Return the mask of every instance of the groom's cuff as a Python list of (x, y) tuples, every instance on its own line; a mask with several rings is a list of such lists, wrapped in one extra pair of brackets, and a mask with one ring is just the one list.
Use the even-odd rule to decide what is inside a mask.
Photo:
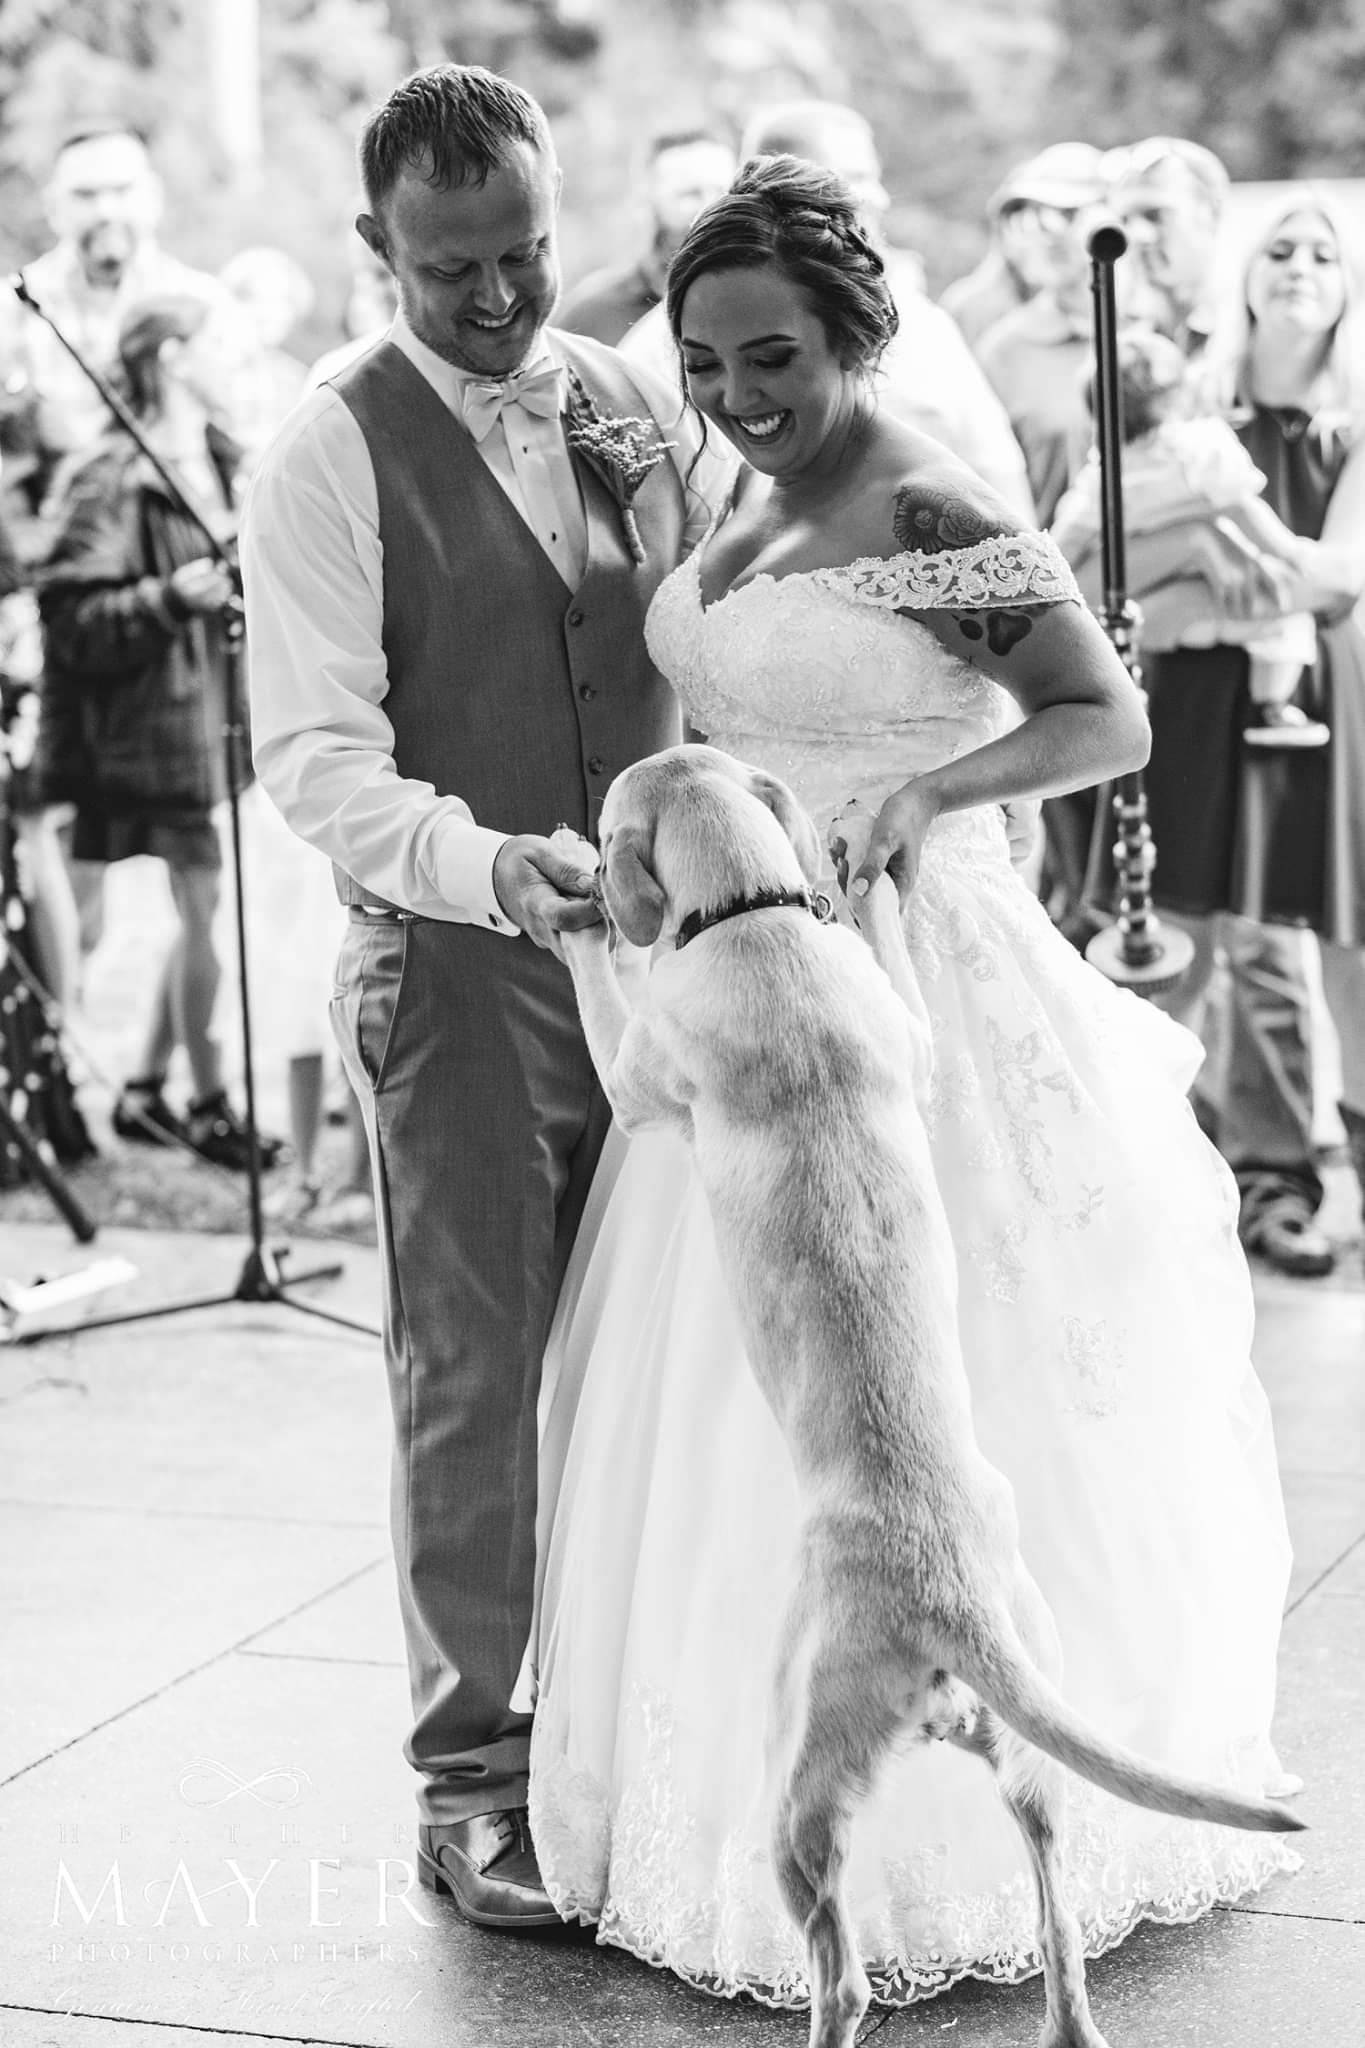
[(493, 868), (498, 854), (509, 835), (471, 824), (451, 833), (441, 851), (439, 880), (441, 895), (455, 910), (458, 920), (511, 937), (520, 936), (520, 928), (507, 918), (498, 900), (493, 883)]

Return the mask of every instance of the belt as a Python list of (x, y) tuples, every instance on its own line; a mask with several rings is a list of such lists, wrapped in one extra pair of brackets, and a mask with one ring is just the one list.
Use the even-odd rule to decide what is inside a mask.
[(351, 921), (372, 920), (407, 923), (421, 921), (419, 914), (385, 905), (353, 903), (347, 907)]

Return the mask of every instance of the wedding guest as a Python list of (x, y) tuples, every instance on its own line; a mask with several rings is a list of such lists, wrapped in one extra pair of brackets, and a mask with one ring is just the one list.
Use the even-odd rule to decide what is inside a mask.
[(977, 343), (981, 367), (1004, 407), (1024, 455), (1039, 522), (1050, 526), (1059, 500), (1085, 459), (1093, 433), (1083, 392), (1092, 357), (1092, 313), (1085, 227), (1102, 195), (1100, 151), (1089, 151), (1090, 181), (1083, 180), (1081, 158), (1076, 159), (1069, 206), (1054, 208), (1044, 276), (1032, 298), (996, 322)]
[(26, 904), (25, 926), (34, 972), (62, 1010), (75, 1000), (79, 971), (79, 917), (67, 867), (56, 834), (48, 827), (36, 757), (43, 672), (41, 629), (32, 585), (33, 571), (24, 563), (0, 511), (0, 705), (6, 730), (0, 776), (5, 782), (4, 805)]
[[(119, 328), (131, 308), (152, 296), (169, 294), (199, 303), (207, 310), (198, 352), (218, 359), (223, 381), (250, 352), (243, 329), (219, 280), (173, 257), (157, 240), (164, 194), (144, 141), (130, 127), (111, 122), (70, 132), (56, 150), (44, 196), (55, 243), (23, 267), (27, 288), (92, 368), (105, 377), (117, 370)], [(9, 293), (0, 293), (0, 379), (18, 392), (27, 416), (24, 457), (10, 466), (7, 500), (22, 509), (26, 558), (35, 563), (44, 559), (54, 537), (48, 510), (60, 502), (59, 471), (89, 453), (109, 425), (108, 410), (97, 388), (44, 320)], [(71, 810), (54, 799), (35, 828), (48, 842), (42, 858), (67, 860), (79, 916), (81, 954), (89, 956), (103, 932), (102, 867), (84, 862), (70, 854)], [(42, 700), (51, 759), (64, 751), (57, 732), (79, 715), (61, 700), (62, 680), (48, 677)], [(214, 403), (224, 403), (221, 384)]]
[[(0, 1077), (7, 1106), (32, 1138), (49, 1146), (59, 1165), (75, 1164), (96, 1151), (75, 1095), (56, 1024), (60, 1020), (65, 953), (75, 948), (75, 908), (64, 869), (58, 861), (55, 872), (42, 866), (43, 842), (32, 834), (37, 807), (34, 764), (41, 665), (40, 633), (29, 575), (0, 513), (0, 930)], [(0, 1142), (0, 1187), (28, 1177), (29, 1165), (11, 1136)]]
[[(74, 805), (73, 849), (76, 859), (99, 865), (147, 854), (164, 861), (179, 927), (155, 992), (137, 1071), (124, 1085), (112, 1118), (115, 1134), (134, 1141), (180, 1137), (206, 1160), (241, 1171), (247, 1166), (248, 1134), (227, 1097), (212, 1016), (221, 973), (213, 935), (223, 864), (214, 813), (228, 789), (225, 749), (229, 656), (224, 620), (233, 596), (232, 578), (127, 431), (116, 424), (73, 471), (62, 499), (57, 538), (40, 589), (48, 682), (75, 711), (56, 792)], [(225, 536), (230, 531), (238, 450), (215, 424), (217, 359), (195, 353), (206, 316), (203, 299), (161, 295), (130, 306), (117, 333), (118, 364), (130, 413), (206, 519)], [(162, 1092), (177, 1044), (188, 1058), (193, 1092), (183, 1118)], [(49, 755), (39, 770), (52, 792), (55, 772)], [(262, 1150), (267, 1164), (279, 1146), (266, 1140)]]
[[(1311, 1002), (1304, 939), (1293, 929), (1226, 917), (1217, 923), (1215, 947), (1227, 968), (1227, 1016), (1223, 1072), (1212, 1100), (1201, 1083), (1201, 1113), (1215, 1130), (1227, 1102), (1237, 1102), (1224, 1141), (1231, 1158), (1251, 1172), (1268, 1161), (1302, 1162), (1303, 1132), (1312, 1122)], [(1192, 365), (1203, 361), (1216, 320), (1215, 288), (1230, 180), (1215, 153), (1183, 137), (1152, 136), (1105, 158), (1110, 205), (1127, 230), (1135, 260), (1134, 273), (1156, 303), (1147, 315), (1175, 339)], [(1311, 1221), (1321, 1196), (1317, 1176), (1293, 1169), (1292, 1185), (1259, 1179), (1255, 1185), (1267, 1196), (1269, 1216), (1261, 1219), (1259, 1196), (1245, 1220), (1265, 1256), (1293, 1273), (1325, 1273), (1334, 1261), (1330, 1243)]]
[[(1191, 413), (1187, 360), (1173, 339), (1140, 326), (1121, 333), (1116, 347), (1123, 449), (1122, 474), (1124, 535), (1150, 534), (1191, 520), (1230, 521), (1268, 556), (1293, 569), (1301, 556), (1297, 539), (1264, 502), (1265, 475), (1253, 463), (1225, 418), (1210, 412)], [(1328, 729), (1294, 702), (1306, 667), (1316, 658), (1316, 627), (1311, 613), (1301, 610), (1267, 620), (1209, 616), (1190, 623), (1181, 645), (1245, 644), (1248, 655), (1248, 691), (1254, 714), (1244, 736), (1256, 746), (1318, 746), (1329, 741)], [(1093, 447), (1080, 473), (1063, 498), (1052, 526), (1053, 538), (1074, 566), (1100, 547), (1102, 480), (1098, 451)], [(1094, 412), (1095, 379), (1086, 386), (1087, 402)]]
[[(202, 302), (210, 316), (199, 344), (201, 353), (218, 352), (228, 368), (249, 352), (249, 340), (221, 282), (173, 257), (157, 240), (165, 196), (144, 141), (131, 128), (110, 123), (74, 131), (58, 145), (45, 193), (48, 217), (57, 237), (52, 247), (23, 266), (27, 289), (96, 371), (107, 374), (117, 366), (119, 329), (130, 308), (152, 296), (170, 294)], [(88, 450), (106, 429), (109, 413), (97, 389), (44, 320), (7, 294), (0, 296), (0, 358), (9, 379), (26, 390), (35, 416), (36, 444), (46, 481), (59, 457)]]
[[(831, 171), (849, 187), (870, 238), (882, 260), (899, 318), (899, 329), (881, 363), (883, 403), (897, 417), (940, 440), (990, 484), (1018, 516), (1031, 518), (1033, 510), (1024, 460), (1003, 409), (949, 316), (927, 298), (919, 256), (890, 244), (887, 231), (890, 201), (872, 128), (860, 112), (840, 102), (802, 99), (759, 108), (748, 121), (740, 144), (743, 158), (787, 153)], [(622, 343), (627, 356), (678, 381), (678, 355), (661, 305), (639, 322)]]
[(1197, 361), (1206, 349), (1215, 318), (1214, 290), (1218, 250), (1230, 181), (1221, 159), (1202, 145), (1181, 138), (1157, 136), (1108, 153), (1103, 164), (1109, 204), (1128, 234), (1130, 260), (1153, 294), (1144, 315), (1177, 342), (1188, 361)]
[(538, 1383), (548, 1322), (607, 1124), (556, 935), (598, 916), (579, 874), (548, 842), (561, 821), (586, 833), (618, 768), (676, 737), (679, 713), (643, 646), (643, 617), (657, 584), (708, 524), (723, 470), (676, 394), (655, 385), (598, 342), (556, 331), (558, 162), (542, 109), (519, 87), (482, 69), (451, 64), (413, 74), (370, 118), (362, 139), (363, 239), (394, 276), (400, 306), (387, 338), (298, 406), (252, 480), (243, 537), (256, 758), (262, 782), (296, 832), (335, 861), (349, 911), (332, 1010), (349, 1078), (365, 1106), (376, 1190), (395, 1439), (393, 1525), (415, 1718), (405, 1753), (419, 1776), (420, 1874), (486, 1927), (553, 1924), (525, 1815), (530, 1719), (508, 1707), (530, 1621), (534, 1572)]
[[(1049, 189), (1054, 203), (1046, 216), (1047, 231), (1039, 252), (1047, 260), (1038, 288), (1029, 300), (994, 323), (977, 342), (977, 357), (1023, 451), (1038, 524), (1050, 525), (1062, 496), (1085, 460), (1093, 430), (1083, 391), (1092, 361), (1092, 313), (1085, 229), (1102, 194), (1100, 152), (1080, 143), (1068, 145), (1067, 183)], [(1084, 895), (1094, 816), (1094, 792), (1083, 790), (1050, 797), (1042, 806), (1045, 849), (1039, 887), (1054, 922), (1082, 948), (1097, 926)]]
[(305, 390), (315, 390), (369, 350), (386, 335), (398, 305), (392, 276), (356, 235), (350, 248), (351, 276), (343, 317), (346, 340), (325, 351), (309, 367), (305, 381)]
[(1251, 459), (1267, 478), (1265, 501), (1299, 539), (1297, 571), (1287, 586), (1250, 547), (1236, 609), (1263, 617), (1307, 607), (1318, 620), (1318, 653), (1300, 688), (1301, 707), (1330, 727), (1330, 747), (1269, 754), (1242, 745), (1249, 709), (1248, 650), (1228, 641), (1203, 649), (1180, 645), (1186, 623), (1227, 608), (1191, 573), (1209, 537), (1200, 523), (1133, 540), (1128, 557), (1129, 582), (1141, 603), (1154, 746), (1146, 778), (1157, 855), (1153, 888), (1164, 917), (1189, 929), (1197, 944), (1194, 968), (1164, 1006), (1197, 1023), (1219, 950), (1229, 968), (1226, 1071), (1216, 1103), (1218, 1141), (1240, 1184), (1242, 1241), (1279, 1270), (1305, 1278), (1331, 1272), (1337, 1251), (1315, 1217), (1324, 1194), (1313, 1142), (1312, 1019), (1303, 953), (1306, 932), (1317, 933), (1327, 1004), (1341, 1043), (1343, 1115), (1358, 1172), (1365, 1170), (1365, 655), (1355, 607), (1365, 588), (1365, 397), (1356, 327), (1363, 301), (1348, 241), (1327, 199), (1306, 185), (1281, 202), (1244, 264), (1237, 294), (1209, 350), (1209, 381)]
[(1077, 211), (1093, 201), (1099, 151), (1081, 142), (1056, 143), (1013, 169), (992, 195), (987, 207), (991, 243), (974, 269), (948, 286), (939, 301), (974, 350), (996, 321), (1025, 304), (1049, 281), (1054, 267), (1053, 245), (1058, 235), (1067, 233)]
[[(272, 883), (287, 892), (291, 914), (270, 926), (273, 956), (267, 969), (272, 988), (283, 997), (284, 1024), (279, 1036), (286, 1049), (286, 1091), (290, 1156), (289, 1179), (265, 1205), (271, 1220), (294, 1224), (307, 1218), (318, 1230), (349, 1229), (373, 1220), (373, 1196), (364, 1108), (355, 1090), (343, 1076), (344, 1101), (338, 1113), (347, 1131), (346, 1163), (340, 1185), (328, 1194), (318, 1177), (317, 1156), (327, 1097), (328, 1076), (325, 1049), (333, 1037), (325, 1017), (346, 915), (331, 879), (331, 865), (322, 853), (295, 834), (269, 835)], [(305, 372), (305, 390), (316, 391), (379, 344), (388, 333), (398, 304), (392, 275), (357, 235), (351, 251), (351, 286), (344, 314), (349, 340), (324, 352)]]
[(669, 263), (694, 217), (727, 189), (736, 167), (734, 144), (716, 128), (694, 125), (656, 134), (648, 147), (643, 194), (648, 217), (646, 246), (627, 260), (595, 269), (566, 294), (558, 312), (558, 324), (567, 331), (586, 335), (613, 346), (662, 298)]
[(285, 345), (311, 310), (317, 294), (305, 269), (285, 251), (268, 245), (256, 245), (239, 250), (220, 270), (219, 277), (240, 313), (254, 346), (236, 368), (231, 384), (231, 417), (248, 465), (253, 465), (305, 388), (309, 365)]
[(343, 1078), (344, 1099), (338, 1104), (346, 1132), (339, 1181), (326, 1183), (320, 1154), (331, 1073), (337, 1050), (327, 1011), (346, 922), (327, 857), (295, 835), (258, 785), (241, 802), (241, 824), (255, 886), (248, 892), (250, 972), (259, 1043), (283, 1056), (289, 1154), (287, 1168), (263, 1205), (268, 1220), (292, 1226), (304, 1222), (321, 1234), (373, 1224), (374, 1214), (367, 1131), (360, 1101)]

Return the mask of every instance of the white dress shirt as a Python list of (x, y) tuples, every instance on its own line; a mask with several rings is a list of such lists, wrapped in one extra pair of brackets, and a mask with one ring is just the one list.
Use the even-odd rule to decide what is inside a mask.
[[(251, 681), (254, 758), (261, 783), (296, 832), (389, 901), (425, 916), (514, 934), (493, 889), (493, 862), (507, 836), (493, 820), (477, 822), (468, 801), (396, 770), (393, 728), (383, 706), (389, 682), (382, 643), (383, 583), (376, 483), (364, 434), (336, 390), (326, 385), (308, 394), (286, 421), (255, 474), (247, 501), (241, 543)], [(581, 578), (587, 548), (586, 520), (561, 420), (540, 418), (519, 407), (507, 409), (477, 447), (489, 469), (572, 588)], [(701, 422), (656, 380), (636, 374), (687, 490), (686, 551), (700, 538), (731, 479), (730, 457), (706, 443)], [(399, 315), (388, 334), (463, 424), (461, 390), (468, 377), (422, 345)], [(552, 332), (544, 345), (555, 362), (561, 361)]]

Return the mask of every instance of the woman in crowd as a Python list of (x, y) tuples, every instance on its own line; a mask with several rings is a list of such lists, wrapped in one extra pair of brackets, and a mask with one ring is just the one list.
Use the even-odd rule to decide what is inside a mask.
[[(1291, 1272), (1324, 1273), (1335, 1255), (1312, 1220), (1322, 1194), (1313, 1148), (1311, 1016), (1277, 966), (1285, 948), (1298, 949), (1297, 928), (1318, 934), (1326, 999), (1342, 1047), (1342, 1114), (1357, 1172), (1365, 1185), (1365, 651), (1357, 608), (1365, 583), (1365, 375), (1359, 331), (1360, 291), (1341, 226), (1324, 197), (1305, 186), (1280, 206), (1254, 241), (1210, 359), (1208, 397), (1232, 423), (1247, 454), (1266, 479), (1264, 500), (1297, 540), (1291, 577), (1268, 577), (1263, 611), (1311, 611), (1317, 622), (1317, 659), (1303, 670), (1297, 706), (1330, 729), (1330, 745), (1315, 751), (1270, 752), (1245, 746), (1244, 730), (1254, 723), (1247, 639), (1209, 647), (1172, 647), (1179, 620), (1214, 611), (1206, 590), (1183, 581), (1198, 527), (1135, 539), (1129, 550), (1130, 581), (1144, 608), (1147, 638), (1172, 649), (1146, 657), (1153, 739), (1146, 784), (1157, 857), (1154, 894), (1197, 940), (1195, 966), (1169, 1000), (1175, 1014), (1196, 1023), (1221, 936), (1231, 969), (1225, 1085), (1216, 1102), (1219, 1140), (1241, 1182), (1243, 1240)], [(1277, 981), (1285, 993), (1278, 1005), (1241, 999), (1244, 984), (1272, 993)]]
[[(108, 863), (141, 854), (163, 859), (180, 928), (163, 967), (136, 1075), (126, 1082), (114, 1112), (114, 1131), (129, 1140), (182, 1135), (204, 1157), (240, 1171), (247, 1163), (247, 1132), (228, 1101), (211, 1022), (221, 973), (212, 930), (220, 896), (221, 850), (213, 813), (227, 793), (224, 733), (229, 652), (224, 622), (233, 580), (130, 435), (117, 424), (69, 479), (41, 595), (48, 683), (44, 701), (66, 707), (40, 738), (47, 798), (74, 802), (73, 858)], [(127, 401), (149, 444), (216, 532), (231, 533), (237, 450), (213, 423), (219, 394), (193, 344), (206, 316), (201, 301), (166, 296), (131, 307), (121, 326), (117, 351)], [(193, 1093), (183, 1119), (164, 1098), (163, 1087), (175, 1046), (184, 1046)], [(267, 1141), (262, 1154), (268, 1164), (278, 1147)]]
[[(905, 941), (936, 1031), (930, 1143), (958, 1254), (960, 1327), (980, 1445), (1014, 1487), (1024, 1558), (1051, 1603), (1065, 1647), (1067, 1695), (1107, 1734), (1173, 1766), (1257, 1791), (1280, 1778), (1268, 1737), (1288, 1550), (1266, 1400), (1250, 1366), (1251, 1299), (1227, 1175), (1184, 1100), (1199, 1052), (1190, 1035), (1092, 970), (1056, 930), (1010, 862), (1001, 802), (1078, 787), (1142, 758), (1147, 737), (1137, 697), (1051, 541), (1022, 527), (962, 463), (878, 406), (876, 365), (895, 322), (880, 263), (838, 181), (791, 158), (757, 159), (694, 225), (671, 270), (668, 308), (693, 403), (744, 457), (736, 487), (697, 553), (662, 585), (649, 616), (650, 649), (713, 744), (787, 781), (826, 834), (856, 805), (872, 828), (861, 876), (888, 865), (903, 891)], [(542, 1872), (559, 1909), (709, 1990), (798, 2005), (806, 1994), (802, 1940), (779, 1900), (770, 1862), (764, 1734), (776, 1639), (801, 1518), (788, 1452), (745, 1360), (701, 1189), (676, 1138), (647, 1134), (607, 1152), (571, 1261), (547, 1361), (531, 1820)], [(854, 1827), (847, 1896), (876, 1997), (903, 2004), (970, 1974), (1012, 1981), (1038, 1967), (1034, 1896), (1022, 1847), (980, 1762), (933, 1743), (889, 1760)], [(1115, 1943), (1143, 1918), (1190, 1920), (1293, 1863), (1280, 1844), (1140, 1812), (1070, 1780), (1069, 1889), (1091, 1953)]]

